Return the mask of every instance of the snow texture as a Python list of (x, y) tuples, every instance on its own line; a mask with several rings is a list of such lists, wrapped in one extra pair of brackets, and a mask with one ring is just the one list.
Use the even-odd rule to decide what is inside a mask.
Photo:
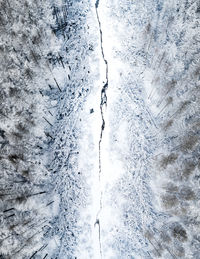
[(200, 42), (199, 32), (200, 6), (199, 2), (194, 0), (86, 0), (33, 0), (29, 1), (15, 0), (0, 0), (0, 58), (0, 214), (0, 258), (5, 259), (133, 259), (175, 258), (200, 259), (200, 171), (199, 111), (200, 58), (199, 54)]

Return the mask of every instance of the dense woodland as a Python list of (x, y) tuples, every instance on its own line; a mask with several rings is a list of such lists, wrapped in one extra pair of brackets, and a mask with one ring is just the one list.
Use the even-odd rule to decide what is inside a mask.
[[(95, 159), (94, 150), (100, 144), (92, 139), (92, 122), (96, 125), (94, 103), (100, 108), (102, 87), (100, 65), (102, 61), (101, 48), (106, 48), (107, 41), (104, 35), (109, 35), (110, 52), (104, 52), (108, 67), (108, 82), (107, 109), (109, 116), (105, 122), (105, 129), (110, 125), (109, 145), (110, 159), (119, 160), (123, 165), (123, 171), (117, 180), (108, 184), (103, 192), (104, 200), (116, 214), (106, 228), (102, 225), (102, 258), (139, 258), (200, 258), (200, 194), (199, 190), (200, 178), (199, 106), (200, 62), (199, 50), (200, 44), (199, 29), (200, 7), (198, 1), (189, 0), (179, 1), (148, 0), (124, 1), (98, 1), (95, 6), (99, 8), (99, 25), (93, 1), (65, 0), (33, 0), (29, 1), (13, 0), (0, 0), (0, 184), (0, 258), (5, 259), (24, 258), (81, 259), (96, 258), (91, 239), (92, 227), (87, 209), (92, 201), (91, 192), (94, 187), (89, 180), (95, 173), (93, 165), (99, 163), (98, 154)], [(102, 121), (98, 124), (99, 132), (102, 126)], [(102, 32), (102, 46), (99, 40)], [(86, 159), (81, 161), (84, 152)]]

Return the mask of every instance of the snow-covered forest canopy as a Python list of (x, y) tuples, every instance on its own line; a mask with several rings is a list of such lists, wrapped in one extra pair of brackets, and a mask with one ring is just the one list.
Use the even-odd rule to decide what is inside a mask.
[(0, 0), (0, 193), (0, 259), (152, 259), (157, 258), (172, 259), (177, 258), (200, 259), (200, 104), (200, 38), (199, 34), (200, 20), (200, 2), (195, 0), (46, 0)]

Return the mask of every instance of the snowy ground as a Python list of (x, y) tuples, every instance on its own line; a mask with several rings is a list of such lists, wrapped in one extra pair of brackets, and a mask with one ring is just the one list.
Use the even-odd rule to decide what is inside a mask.
[(47, 1), (33, 1), (28, 2), (14, 1), (11, 8), (10, 1), (1, 2), (2, 17), (0, 21), (2, 40), (0, 47), (1, 58), (1, 85), (0, 142), (1, 146), (0, 237), (0, 258), (35, 259), (44, 258), (61, 259), (101, 259), (200, 258), (199, 167), (199, 82), (200, 78), (199, 59), (199, 48), (200, 38), (198, 34), (200, 10), (199, 1), (128, 0)]

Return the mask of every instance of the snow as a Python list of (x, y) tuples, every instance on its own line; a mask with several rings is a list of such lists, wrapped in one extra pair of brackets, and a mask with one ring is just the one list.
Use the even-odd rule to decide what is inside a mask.
[(199, 258), (199, 144), (199, 39), (198, 35), (199, 19), (199, 7), (197, 1), (156, 1), (150, 0), (120, 1), (102, 0), (82, 1), (78, 0), (46, 1), (11, 1), (1, 1), (1, 38), (0, 54), (2, 58), (1, 66), (0, 125), (1, 162), (0, 223), (0, 258), (76, 258), (80, 259), (157, 258)]

